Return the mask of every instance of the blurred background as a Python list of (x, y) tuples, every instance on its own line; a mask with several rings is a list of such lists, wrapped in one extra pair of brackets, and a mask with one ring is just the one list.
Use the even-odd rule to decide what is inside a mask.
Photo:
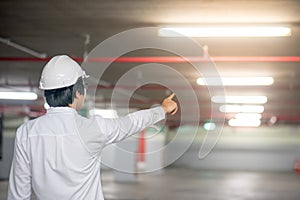
[[(130, 29), (145, 27), (157, 27), (157, 38), (178, 44), (179, 49), (190, 48), (181, 43), (182, 36), (190, 37), (203, 48), (199, 50), (199, 56), (187, 55), (188, 59), (218, 69), (223, 85), (219, 85), (214, 75), (203, 77), (188, 61), (173, 53), (157, 49), (145, 49), (129, 52), (114, 61), (104, 73), (99, 84), (90, 84), (88, 89), (96, 89), (95, 103), (88, 96), (86, 105), (79, 113), (88, 117), (94, 114), (110, 117), (123, 116), (127, 105), (122, 98), (111, 108), (111, 92), (117, 87), (121, 88), (125, 100), (132, 85), (115, 85), (122, 75), (141, 64), (160, 63), (170, 67), (187, 79), (197, 97), (197, 105), (192, 105), (188, 95), (182, 100), (176, 99), (193, 111), (199, 108), (199, 118), (181, 119), (181, 112), (167, 119), (160, 134), (154, 134), (151, 128), (119, 144), (123, 148), (138, 152), (137, 156), (126, 157), (112, 147), (104, 151), (103, 188), (105, 199), (300, 199), (300, 78), (300, 0), (267, 0), (263, 1), (221, 0), (167, 0), (163, 1), (113, 0), (105, 1), (97, 0), (39, 1), (1, 0), (0, 5), (0, 144), (0, 199), (6, 199), (8, 177), (13, 153), (15, 131), (22, 123), (40, 116), (46, 112), (47, 107), (43, 98), (43, 92), (38, 89), (40, 74), (47, 61), (53, 56), (59, 54), (67, 54), (80, 63), (100, 43), (111, 36)], [(150, 73), (137, 72), (135, 79), (138, 88), (130, 98), (129, 106), (131, 111), (143, 109), (159, 103), (174, 90), (184, 93), (189, 89), (179, 84), (177, 76), (160, 71), (154, 71)], [(219, 141), (210, 154), (201, 159), (197, 156), (208, 131), (221, 130)], [(186, 141), (193, 141), (182, 156), (162, 170), (151, 173), (139, 173), (153, 169), (163, 168), (167, 159), (179, 154)], [(169, 80), (169, 87), (158, 84), (138, 85), (143, 80), (152, 76), (158, 76)], [(157, 157), (147, 157), (147, 152), (153, 151), (173, 141), (176, 136), (176, 141), (170, 150), (161, 152)], [(127, 168), (137, 173), (131, 174), (122, 173), (112, 169), (112, 165)], [(213, 88), (214, 94), (210, 93), (208, 87)], [(97, 109), (90, 109), (93, 102)], [(152, 139), (144, 139), (150, 135)], [(211, 113), (213, 107), (217, 109)]]

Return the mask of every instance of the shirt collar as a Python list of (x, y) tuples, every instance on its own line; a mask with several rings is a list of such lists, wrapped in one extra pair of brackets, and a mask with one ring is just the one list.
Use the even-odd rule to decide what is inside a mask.
[(58, 113), (76, 113), (78, 112), (74, 109), (69, 107), (50, 107), (47, 111), (46, 110), (47, 114)]

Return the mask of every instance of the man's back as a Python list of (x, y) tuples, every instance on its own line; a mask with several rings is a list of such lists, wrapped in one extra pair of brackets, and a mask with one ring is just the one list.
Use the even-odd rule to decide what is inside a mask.
[[(30, 121), (19, 128), (17, 133), (18, 149), (22, 153), (20, 158), (27, 167), (21, 165), (19, 169), (25, 172), (30, 170), (32, 178), (32, 187), (39, 199), (98, 199), (103, 199), (101, 190), (100, 171), (100, 155), (94, 155), (90, 152), (79, 133), (81, 117), (79, 117), (74, 109), (68, 108), (56, 108), (47, 112), (47, 114), (35, 120)], [(87, 135), (90, 130), (86, 130)], [(28, 190), (32, 188), (22, 188)]]

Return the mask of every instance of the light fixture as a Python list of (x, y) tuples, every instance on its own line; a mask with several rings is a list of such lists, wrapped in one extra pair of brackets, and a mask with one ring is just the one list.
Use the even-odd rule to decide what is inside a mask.
[(264, 106), (260, 105), (223, 105), (219, 107), (220, 112), (229, 113), (241, 113), (239, 112), (246, 113), (262, 113), (264, 110)]
[(224, 103), (245, 104), (265, 104), (267, 101), (267, 97), (265, 96), (213, 96), (211, 99), (212, 102), (217, 103)]
[(200, 85), (219, 86), (223, 86), (221, 85), (228, 86), (261, 86), (272, 85), (274, 81), (275, 80), (271, 77), (221, 77), (209, 77), (207, 78), (198, 78), (197, 80), (197, 84)]
[(158, 35), (164, 37), (186, 37), (184, 36), (191, 37), (270, 37), (291, 36), (291, 30), (289, 27), (279, 26), (240, 26), (218, 27), (210, 27), (163, 27), (158, 30)]
[(216, 128), (216, 124), (211, 122), (206, 122), (205, 124), (204, 122), (203, 128), (208, 131), (213, 130)]
[(277, 121), (277, 117), (276, 116), (272, 116), (268, 122), (269, 127), (270, 126), (274, 125)]
[(0, 92), (0, 99), (13, 100), (35, 100), (39, 97), (38, 96), (36, 93), (32, 92)]
[(117, 112), (116, 110), (108, 109), (93, 109), (89, 111), (89, 113), (91, 116), (95, 115), (99, 115), (104, 118), (116, 118), (118, 117)]
[(258, 113), (238, 113), (235, 115), (235, 119), (248, 120), (260, 120), (262, 117), (262, 115)]
[(248, 120), (234, 119), (230, 119), (228, 122), (229, 126), (240, 127), (257, 127), (261, 125), (261, 121), (259, 120)]

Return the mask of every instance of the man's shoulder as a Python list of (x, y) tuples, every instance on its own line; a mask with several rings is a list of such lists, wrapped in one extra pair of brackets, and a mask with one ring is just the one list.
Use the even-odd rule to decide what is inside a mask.
[(76, 120), (77, 126), (82, 127), (89, 127), (89, 129), (90, 129), (96, 126), (98, 130), (98, 122), (97, 122), (99, 118), (103, 118), (99, 116), (94, 116), (86, 117), (79, 114), (76, 116)]
[(26, 128), (27, 126), (27, 128), (32, 126), (40, 120), (46, 117), (44, 116), (46, 115), (42, 115), (36, 118), (32, 119), (31, 119), (27, 121), (22, 124), (21, 124), (19, 128)]
[(30, 128), (31, 130), (35, 125), (36, 124), (37, 124), (39, 120), (43, 119), (45, 116), (46, 115), (42, 115), (42, 116), (32, 119), (29, 120), (20, 125), (17, 129), (17, 133), (16, 136), (19, 137), (23, 137), (21, 138), (28, 137), (28, 133), (30, 132)]

